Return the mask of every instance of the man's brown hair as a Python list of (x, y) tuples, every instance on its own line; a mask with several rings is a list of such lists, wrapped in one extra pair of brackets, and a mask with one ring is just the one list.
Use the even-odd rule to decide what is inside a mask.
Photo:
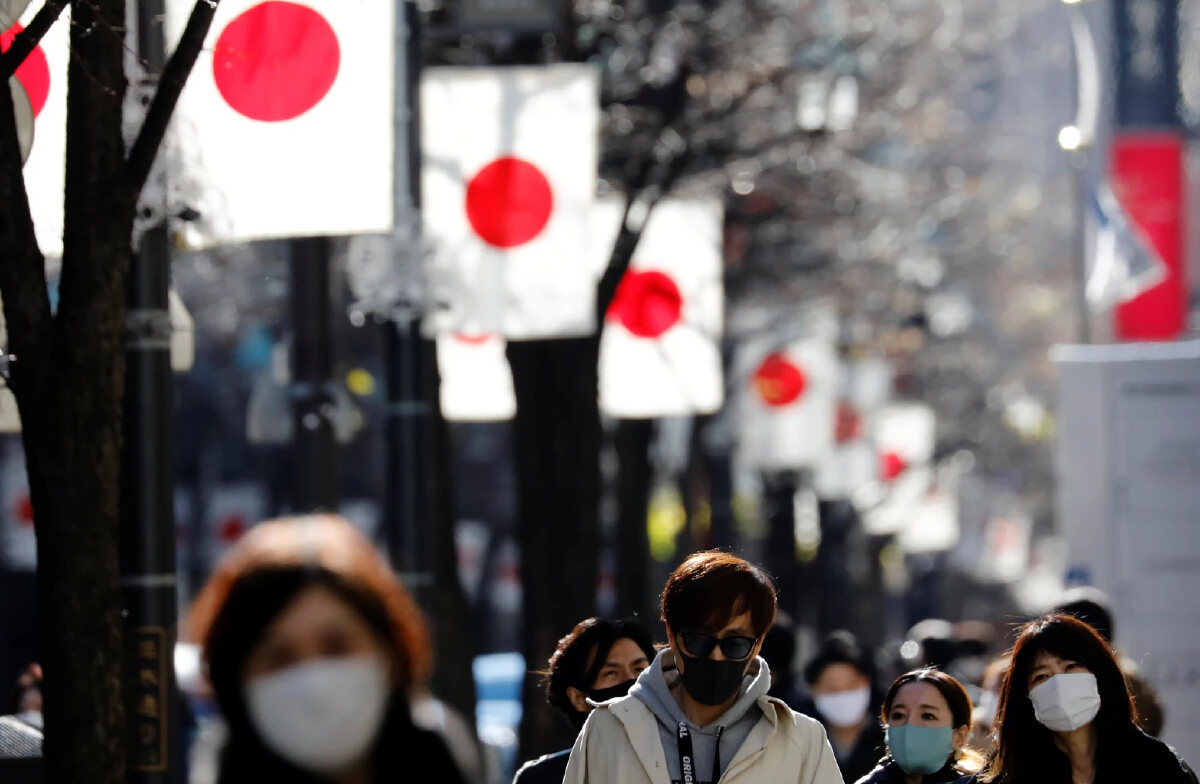
[(748, 612), (755, 637), (762, 638), (774, 622), (777, 606), (777, 594), (774, 582), (765, 571), (734, 555), (718, 551), (709, 551), (692, 555), (672, 573), (666, 584), (662, 597), (662, 619), (674, 633), (703, 630), (716, 634), (735, 617)]

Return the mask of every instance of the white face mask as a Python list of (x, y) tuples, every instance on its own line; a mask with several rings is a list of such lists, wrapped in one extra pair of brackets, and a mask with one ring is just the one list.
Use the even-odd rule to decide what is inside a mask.
[(1038, 721), (1051, 730), (1059, 732), (1069, 732), (1087, 725), (1098, 715), (1101, 706), (1096, 677), (1091, 673), (1067, 673), (1053, 676), (1031, 690), (1029, 694)]
[(817, 709), (832, 725), (840, 727), (850, 727), (857, 726), (864, 718), (869, 707), (870, 699), (870, 687), (863, 687), (859, 689), (822, 694), (812, 696)]
[(326, 775), (340, 773), (366, 756), (383, 723), (390, 694), (388, 668), (383, 660), (373, 655), (312, 661), (250, 680), (245, 688), (248, 711), (254, 726), (267, 746), (282, 758), (304, 770)]

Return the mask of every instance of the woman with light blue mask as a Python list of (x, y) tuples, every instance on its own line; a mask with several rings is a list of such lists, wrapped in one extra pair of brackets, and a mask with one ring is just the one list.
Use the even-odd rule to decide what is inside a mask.
[(888, 755), (873, 772), (861, 779), (857, 784), (952, 784), (963, 781), (977, 771), (982, 761), (978, 755), (966, 748), (970, 733), (972, 703), (964, 687), (954, 678), (936, 669), (923, 669), (905, 674), (895, 681), (885, 696), (882, 712)]

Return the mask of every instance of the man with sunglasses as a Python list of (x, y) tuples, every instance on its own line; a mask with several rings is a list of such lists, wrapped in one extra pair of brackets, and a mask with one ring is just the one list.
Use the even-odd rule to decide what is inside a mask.
[(762, 570), (728, 553), (709, 552), (692, 555), (670, 577), (663, 592), (662, 613), (670, 644), (640, 676), (627, 697), (600, 705), (590, 716), (573, 749), (564, 782), (568, 784), (722, 784), (787, 782), (791, 784), (844, 784), (822, 725), (794, 712), (784, 702), (768, 696), (770, 677), (768, 666), (758, 655), (764, 637), (774, 620), (777, 604), (774, 583)]

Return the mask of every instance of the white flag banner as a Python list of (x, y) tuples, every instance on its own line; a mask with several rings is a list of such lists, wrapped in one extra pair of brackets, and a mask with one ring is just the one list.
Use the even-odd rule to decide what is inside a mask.
[[(711, 413), (720, 408), (724, 396), (720, 346), (723, 310), (722, 258), (723, 208), (718, 199), (666, 199), (651, 211), (630, 266), (620, 283), (607, 314), (600, 346), (599, 395), (601, 410), (609, 416), (624, 418), (655, 418)], [(597, 210), (615, 212), (604, 221), (616, 228), (619, 224), (623, 200), (597, 202)], [(599, 247), (611, 251), (612, 240)]]
[(916, 505), (904, 526), (897, 535), (897, 542), (903, 551), (909, 554), (943, 552), (951, 550), (958, 544), (961, 535), (958, 503), (954, 493), (942, 488), (930, 490)]
[(813, 478), (814, 488), (822, 499), (848, 499), (879, 480), (880, 460), (876, 450), (872, 425), (878, 412), (891, 398), (893, 383), (893, 373), (890, 363), (881, 358), (865, 358), (848, 363), (845, 367), (845, 398), (838, 405), (835, 438), (837, 445), (828, 458), (817, 465)]
[(595, 274), (589, 263), (589, 222), (596, 190), (599, 118), (599, 72), (586, 64), (533, 67), (493, 68), (430, 68), (423, 71), (421, 93), (423, 219), (426, 233), (435, 249), (431, 281), (436, 301), (445, 305), (434, 312), (427, 326), (437, 333), (499, 334), (515, 340), (589, 335), (595, 330)]
[[(200, 213), (197, 221), (186, 224), (185, 239), (193, 247), (278, 237), (390, 232), (393, 221), (393, 143), (394, 3), (375, 0), (221, 0), (210, 33), (179, 101), (168, 142), (172, 198)], [(167, 0), (167, 40), (178, 41), (195, 0)]]
[[(23, 171), (37, 241), (43, 254), (50, 257), (62, 257), (67, 97), (67, 72), (69, 60), (70, 10), (66, 9), (15, 73), (15, 78), (23, 88), (34, 117), (33, 140)], [(30, 4), (18, 21), (0, 33), (0, 48), (7, 50), (13, 38), (27, 25), (42, 6), (41, 2)]]
[(926, 465), (932, 460), (935, 451), (936, 419), (932, 408), (927, 405), (916, 403), (897, 403), (884, 407), (878, 414), (875, 424), (875, 438), (879, 454), (881, 476), (886, 481), (893, 481), (913, 466)]
[(515, 417), (517, 406), (511, 372), (505, 352), (506, 340), (496, 335), (473, 336), (450, 334), (437, 336), (438, 361), (440, 376), (440, 399), (443, 416), (450, 421), (500, 421)]
[(813, 338), (796, 342), (779, 351), (747, 352), (751, 360), (743, 369), (747, 377), (741, 406), (740, 451), (745, 462), (759, 468), (771, 470), (796, 469), (814, 467), (830, 456), (835, 446), (837, 406), (841, 372), (839, 360), (834, 346), (826, 340)]

